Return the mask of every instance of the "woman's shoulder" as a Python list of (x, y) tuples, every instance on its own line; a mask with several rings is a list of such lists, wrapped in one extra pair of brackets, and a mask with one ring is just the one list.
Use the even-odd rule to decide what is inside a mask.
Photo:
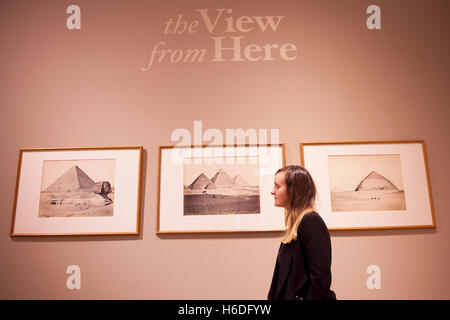
[(305, 213), (302, 219), (302, 224), (303, 222), (312, 221), (318, 221), (323, 220), (319, 214), (315, 211), (312, 211), (308, 213)]
[(306, 213), (303, 217), (301, 222), (299, 226), (299, 230), (305, 228), (318, 228), (316, 227), (323, 228), (327, 228), (325, 223), (321, 216), (315, 211), (311, 211), (313, 212)]
[(323, 219), (316, 211), (309, 213), (304, 215), (298, 229), (298, 236), (300, 241), (303, 245), (307, 245), (313, 243), (319, 243), (323, 240), (325, 244), (330, 241), (330, 237), (328, 229)]

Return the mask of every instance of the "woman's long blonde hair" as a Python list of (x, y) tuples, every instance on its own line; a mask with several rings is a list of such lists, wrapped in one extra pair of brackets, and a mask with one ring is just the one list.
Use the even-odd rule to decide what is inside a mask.
[(297, 239), (297, 231), (301, 221), (305, 214), (309, 213), (314, 211), (314, 205), (316, 190), (314, 182), (308, 171), (304, 168), (300, 166), (290, 165), (282, 168), (277, 171), (276, 174), (283, 172), (285, 173), (285, 181), (290, 202), (290, 209), (287, 215), (286, 223), (287, 227), (285, 234), (281, 240), (282, 243), (286, 244)]

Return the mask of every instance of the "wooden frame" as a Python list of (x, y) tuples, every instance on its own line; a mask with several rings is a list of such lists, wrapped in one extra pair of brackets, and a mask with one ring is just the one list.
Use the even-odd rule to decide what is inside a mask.
[(426, 150), (424, 141), (418, 140), (401, 141), (330, 142), (306, 143), (300, 143), (301, 163), (310, 173), (316, 184), (317, 191), (316, 208), (323, 218), (330, 230), (381, 229), (414, 228), (435, 228), (435, 221)]
[(19, 157), (13, 215), (10, 236), (57, 236), (100, 235), (139, 235), (142, 152), (142, 146), (132, 147), (57, 148), (21, 149)]
[[(285, 165), (285, 153), (284, 144), (272, 144), (274, 145), (191, 146), (159, 146), (159, 170), (158, 183), (157, 234), (206, 233), (285, 231), (285, 220), (282, 208), (273, 207), (273, 199), (270, 193), (273, 183), (273, 177), (276, 170)], [(244, 177), (234, 173), (240, 171)], [(251, 177), (248, 173), (253, 172), (255, 176)]]

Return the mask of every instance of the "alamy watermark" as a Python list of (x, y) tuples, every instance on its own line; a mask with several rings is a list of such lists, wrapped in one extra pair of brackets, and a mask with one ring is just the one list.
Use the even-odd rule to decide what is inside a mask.
[(236, 162), (238, 164), (248, 158), (249, 163), (255, 162), (258, 157), (259, 163), (270, 163), (270, 148), (258, 148), (262, 146), (273, 145), (279, 145), (279, 129), (258, 129), (250, 128), (245, 130), (241, 128), (233, 129), (225, 129), (225, 136), (220, 129), (212, 128), (203, 131), (203, 121), (195, 119), (193, 127), (193, 135), (187, 128), (178, 128), (174, 130), (171, 135), (171, 141), (177, 142), (171, 153), (171, 159), (174, 164), (189, 163), (213, 163), (220, 164), (224, 163), (231, 164)]

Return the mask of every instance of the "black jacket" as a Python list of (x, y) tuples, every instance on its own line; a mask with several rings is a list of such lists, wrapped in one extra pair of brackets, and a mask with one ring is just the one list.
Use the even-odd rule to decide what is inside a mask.
[(331, 243), (329, 233), (327, 227), (319, 214), (315, 212), (311, 212), (304, 216), (298, 228), (297, 239), (287, 244), (281, 244), (279, 249), (271, 286), (268, 295), (268, 300), (285, 299), (326, 300), (335, 298), (334, 292), (330, 291), (331, 279)]

